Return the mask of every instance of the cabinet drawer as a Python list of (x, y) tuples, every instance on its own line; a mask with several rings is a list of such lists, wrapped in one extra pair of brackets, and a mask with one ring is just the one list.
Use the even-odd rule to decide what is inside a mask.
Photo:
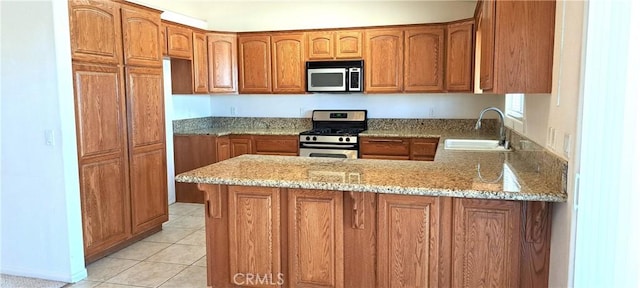
[(411, 139), (411, 156), (412, 160), (416, 160), (431, 161), (434, 159), (436, 152), (439, 140), (439, 138), (420, 138), (416, 139)]
[(283, 155), (298, 155), (298, 136), (254, 136), (255, 153), (258, 154)]
[(409, 156), (409, 139), (403, 138), (361, 138), (360, 151), (361, 155), (373, 155), (396, 156)]
[(368, 155), (364, 154), (359, 157), (362, 159), (371, 159), (390, 160), (410, 160), (409, 156), (399, 156), (379, 155)]

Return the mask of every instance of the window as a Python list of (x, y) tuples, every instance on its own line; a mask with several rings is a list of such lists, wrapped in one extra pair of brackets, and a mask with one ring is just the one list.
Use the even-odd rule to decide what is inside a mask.
[(511, 117), (519, 120), (523, 120), (524, 116), (524, 94), (505, 94), (505, 110), (507, 115)]

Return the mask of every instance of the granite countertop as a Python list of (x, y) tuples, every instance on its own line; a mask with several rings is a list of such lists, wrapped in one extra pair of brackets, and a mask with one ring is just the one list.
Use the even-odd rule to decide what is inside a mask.
[(414, 195), (532, 201), (559, 202), (566, 202), (566, 193), (537, 171), (515, 161), (511, 162), (511, 153), (493, 152), (465, 152), (444, 150), (440, 144), (434, 161), (403, 161), (356, 159), (336, 159), (283, 156), (244, 155), (180, 174), (175, 179), (180, 182), (273, 187), (315, 189)]
[(207, 128), (191, 130), (185, 132), (179, 133), (175, 133), (175, 135), (213, 135), (217, 136), (236, 135), (299, 135), (299, 133), (309, 129), (283, 128), (248, 128), (226, 127), (215, 127), (213, 128)]

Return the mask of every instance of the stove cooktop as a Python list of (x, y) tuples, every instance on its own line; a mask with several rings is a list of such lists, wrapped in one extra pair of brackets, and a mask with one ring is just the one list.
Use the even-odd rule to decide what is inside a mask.
[(312, 135), (333, 136), (356, 136), (360, 133), (364, 131), (364, 129), (358, 128), (317, 128), (311, 130), (305, 131), (300, 133), (300, 135)]

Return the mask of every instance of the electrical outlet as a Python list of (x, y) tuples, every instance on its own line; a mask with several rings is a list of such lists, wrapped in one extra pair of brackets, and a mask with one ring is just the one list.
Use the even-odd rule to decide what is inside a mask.
[(303, 107), (300, 107), (299, 109), (299, 113), (300, 117), (304, 117), (306, 113), (306, 111), (307, 109)]
[(563, 150), (564, 156), (568, 158), (570, 157), (571, 147), (571, 135), (567, 133), (564, 134)]
[(45, 139), (45, 145), (50, 146), (54, 146), (55, 141), (55, 137), (54, 132), (53, 130), (48, 129), (44, 131)]
[(435, 118), (435, 110), (432, 106), (430, 109), (429, 107), (429, 117), (434, 118)]
[(547, 146), (553, 149), (554, 149), (556, 141), (556, 129), (552, 127), (549, 127), (548, 129), (547, 142)]
[(231, 116), (235, 116), (236, 114), (236, 108), (235, 106), (231, 106), (230, 109), (230, 114)]

